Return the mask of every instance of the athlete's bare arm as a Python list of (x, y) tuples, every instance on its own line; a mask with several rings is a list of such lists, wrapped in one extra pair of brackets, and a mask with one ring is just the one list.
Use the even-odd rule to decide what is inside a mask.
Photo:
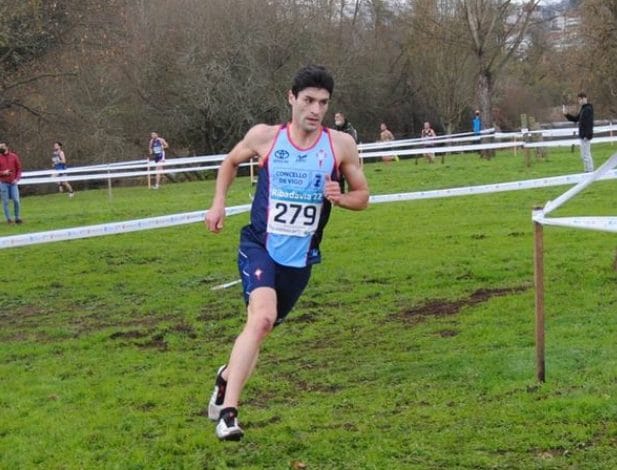
[(237, 173), (238, 166), (242, 163), (249, 161), (252, 157), (257, 156), (261, 159), (267, 154), (273, 142), (279, 126), (272, 126), (260, 124), (250, 129), (244, 137), (231, 151), (223, 161), (219, 169), (216, 182), (215, 193), (212, 204), (205, 217), (204, 223), (211, 232), (218, 233), (223, 228), (225, 215), (225, 201), (228, 190), (235, 178)]
[(338, 182), (332, 181), (327, 181), (324, 193), (326, 198), (333, 204), (351, 210), (363, 210), (368, 206), (369, 192), (368, 184), (361, 167), (356, 143), (352, 137), (344, 132), (332, 131), (332, 140), (336, 155), (340, 162), (339, 167), (349, 186), (349, 191), (342, 195)]

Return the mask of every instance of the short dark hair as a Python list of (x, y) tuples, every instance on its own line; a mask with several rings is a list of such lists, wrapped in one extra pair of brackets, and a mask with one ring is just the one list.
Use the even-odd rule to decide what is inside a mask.
[(300, 92), (306, 88), (312, 87), (327, 90), (331, 96), (332, 95), (334, 86), (334, 80), (331, 74), (324, 66), (318, 65), (308, 65), (298, 70), (293, 79), (291, 91), (296, 98)]
[(577, 97), (580, 98), (587, 98), (587, 97), (586, 93), (582, 92), (578, 93)]
[(59, 141), (54, 142), (60, 147), (62, 147), (63, 146), (61, 142)]

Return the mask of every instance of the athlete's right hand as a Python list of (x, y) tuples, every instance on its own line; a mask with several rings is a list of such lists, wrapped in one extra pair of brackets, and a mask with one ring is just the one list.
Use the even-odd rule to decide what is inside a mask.
[(214, 233), (218, 233), (224, 228), (225, 208), (219, 208), (211, 207), (206, 213), (204, 223), (209, 230)]

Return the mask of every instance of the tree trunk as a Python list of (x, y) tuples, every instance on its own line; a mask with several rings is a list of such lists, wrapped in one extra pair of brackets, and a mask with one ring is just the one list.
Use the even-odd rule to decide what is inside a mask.
[[(479, 108), (481, 115), (482, 129), (487, 129), (493, 127), (492, 106), (492, 98), (493, 86), (491, 74), (489, 70), (482, 68), (477, 77), (476, 84), (476, 95), (479, 102)], [(494, 150), (483, 150), (481, 153), (482, 158), (491, 159), (494, 155)], [(482, 138), (482, 143), (488, 143), (493, 139)]]

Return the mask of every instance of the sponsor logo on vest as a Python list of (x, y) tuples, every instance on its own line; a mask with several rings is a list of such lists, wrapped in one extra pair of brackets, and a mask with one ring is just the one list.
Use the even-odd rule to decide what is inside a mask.
[(289, 157), (289, 153), (285, 150), (277, 150), (274, 155), (275, 159), (283, 161), (288, 159)]

